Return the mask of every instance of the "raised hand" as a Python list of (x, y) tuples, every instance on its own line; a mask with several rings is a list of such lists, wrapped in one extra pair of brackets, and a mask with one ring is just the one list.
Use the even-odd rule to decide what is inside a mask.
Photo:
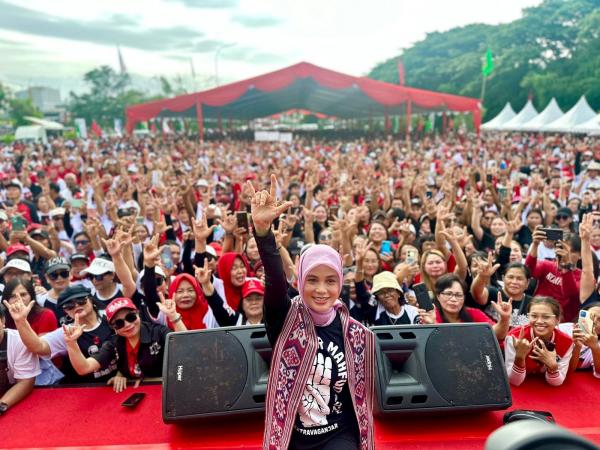
[(594, 217), (593, 214), (585, 214), (579, 226), (579, 234), (582, 241), (587, 241), (589, 242), (593, 228)]
[(65, 340), (67, 344), (71, 343), (76, 342), (78, 338), (82, 336), (84, 327), (84, 325), (80, 324), (80, 314), (75, 315), (74, 323), (70, 325), (63, 324), (63, 328)]
[(493, 264), (493, 257), (491, 252), (489, 252), (487, 260), (485, 263), (481, 262), (479, 268), (480, 272), (479, 273), (482, 277), (491, 278), (501, 265), (499, 264)]
[(497, 301), (491, 303), (493, 308), (498, 314), (500, 318), (500, 321), (504, 320), (505, 321), (510, 321), (512, 314), (512, 297), (506, 302), (504, 302), (500, 291), (498, 293)]
[(418, 309), (419, 319), (420, 317), (420, 322), (423, 324), (435, 324), (436, 322), (436, 311), (435, 306), (433, 310), (427, 311), (421, 308)]
[(122, 243), (117, 240), (116, 238), (110, 239), (103, 239), (104, 238), (101, 239), (104, 245), (108, 252), (113, 258), (119, 254), (120, 254), (122, 247)]
[(557, 356), (555, 350), (548, 350), (543, 340), (538, 340), (532, 348), (530, 358), (536, 360), (541, 363), (545, 365), (548, 369), (552, 371), (556, 371), (557, 367)]
[(195, 266), (195, 277), (198, 282), (201, 286), (205, 285), (211, 282), (211, 270), (209, 269), (207, 259), (205, 258), (204, 262), (202, 267)]
[(173, 321), (177, 319), (179, 315), (178, 311), (176, 309), (176, 305), (174, 300), (170, 299), (165, 299), (165, 298), (162, 292), (159, 292), (158, 295), (160, 299), (160, 303), (157, 303), (157, 306), (162, 313), (171, 321)]
[(362, 263), (365, 257), (368, 250), (372, 248), (373, 245), (372, 242), (363, 241), (358, 243), (355, 249), (355, 259), (357, 264)]
[(292, 202), (288, 201), (278, 206), (276, 198), (276, 191), (277, 181), (276, 176), (271, 174), (271, 183), (269, 192), (265, 191), (255, 192), (254, 188), (248, 180), (247, 184), (248, 186), (248, 191), (252, 193), (251, 212), (254, 225), (257, 234), (262, 235), (267, 235), (273, 221), (292, 206)]
[(537, 337), (530, 341), (524, 337), (525, 328), (522, 327), (519, 334), (518, 338), (512, 337), (513, 345), (515, 349), (516, 359), (520, 359), (523, 363), (526, 357), (531, 351), (539, 338)]
[(15, 323), (26, 320), (29, 313), (35, 305), (35, 299), (28, 304), (26, 306), (20, 298), (15, 301), (16, 302), (10, 303), (5, 300), (3, 302), (10, 314), (12, 318)]
[(235, 214), (227, 214), (221, 224), (221, 225), (226, 233), (230, 233), (233, 234), (237, 227), (237, 218)]
[(160, 250), (158, 246), (159, 236), (160, 235), (156, 234), (148, 241), (144, 247), (143, 251), (144, 259), (144, 265), (147, 267), (154, 267), (159, 264), (160, 260)]
[(196, 240), (205, 242), (208, 238), (213, 232), (216, 225), (208, 226), (207, 223), (207, 217), (204, 213), (201, 218), (193, 221), (193, 228), (194, 236)]
[(507, 230), (508, 234), (514, 235), (515, 234), (523, 227), (523, 222), (519, 219), (515, 219), (515, 220), (507, 222)]

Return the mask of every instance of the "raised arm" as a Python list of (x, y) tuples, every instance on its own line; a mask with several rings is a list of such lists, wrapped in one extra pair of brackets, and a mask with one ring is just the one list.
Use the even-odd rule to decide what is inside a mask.
[(77, 313), (73, 325), (63, 325), (64, 334), (67, 347), (68, 356), (72, 366), (79, 375), (85, 375), (97, 371), (101, 368), (101, 364), (95, 359), (91, 357), (86, 358), (83, 354), (77, 342), (77, 340), (83, 333), (84, 326), (79, 323), (79, 316)]
[(31, 327), (27, 319), (28, 315), (35, 303), (33, 301), (26, 305), (20, 299), (15, 302), (9, 303), (6, 301), (3, 302), (10, 314), (14, 322), (23, 343), (30, 352), (42, 356), (48, 356), (52, 353), (49, 345), (45, 340), (40, 338)]
[(596, 281), (594, 277), (593, 260), (590, 239), (593, 226), (594, 216), (591, 214), (585, 214), (579, 227), (579, 232), (581, 240), (581, 250), (582, 270), (580, 282), (579, 297), (581, 303), (585, 302), (593, 292), (596, 287)]

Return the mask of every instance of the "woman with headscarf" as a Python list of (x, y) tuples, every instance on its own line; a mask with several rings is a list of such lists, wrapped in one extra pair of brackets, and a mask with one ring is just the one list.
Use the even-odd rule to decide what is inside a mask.
[[(174, 300), (176, 307), (176, 311), (180, 314), (180, 318), (188, 330), (204, 329), (208, 327), (206, 321), (209, 308), (207, 302), (197, 281), (194, 277), (186, 273), (184, 273), (176, 276), (170, 284), (168, 293), (170, 299)], [(175, 324), (163, 314), (164, 319), (158, 322), (165, 322), (170, 329), (175, 329)]]
[(370, 331), (350, 316), (346, 307), (339, 299), (342, 286), (342, 260), (339, 254), (329, 246), (315, 244), (301, 255), (298, 267), (298, 286), (300, 295), (291, 300), (287, 294), (287, 282), (275, 238), (270, 230), (273, 220), (290, 207), (290, 202), (277, 206), (275, 195), (276, 177), (272, 174), (270, 192), (264, 191), (256, 193), (250, 184), (247, 189), (252, 193), (252, 214), (256, 239), (266, 273), (265, 308), (265, 323), (268, 337), (274, 349), (268, 387), (264, 439), (264, 449), (299, 449), (310, 448), (333, 449), (374, 449), (374, 430), (372, 412), (374, 372), (374, 338)]

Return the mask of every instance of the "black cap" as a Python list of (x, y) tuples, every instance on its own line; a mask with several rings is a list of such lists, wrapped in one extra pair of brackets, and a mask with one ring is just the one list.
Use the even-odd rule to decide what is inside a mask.
[(71, 268), (70, 264), (65, 258), (59, 257), (50, 258), (46, 263), (44, 267), (44, 273), (48, 274), (52, 273), (58, 270), (70, 270)]
[(566, 207), (562, 207), (558, 209), (556, 214), (557, 216), (560, 215), (572, 217), (573, 216), (573, 212), (570, 208)]
[(91, 291), (83, 285), (73, 285), (64, 290), (59, 296), (57, 302), (57, 307), (62, 307), (66, 303), (75, 299), (87, 297), (92, 295)]
[(72, 262), (76, 260), (85, 260), (89, 262), (90, 258), (86, 254), (82, 253), (75, 253), (71, 255), (70, 260)]

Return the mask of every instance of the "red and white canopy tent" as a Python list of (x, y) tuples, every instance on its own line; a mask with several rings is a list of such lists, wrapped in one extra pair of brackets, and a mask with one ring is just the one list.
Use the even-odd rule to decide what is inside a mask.
[(481, 107), (478, 99), (396, 85), (363, 77), (350, 76), (304, 62), (286, 68), (252, 78), (196, 93), (126, 107), (127, 132), (131, 133), (137, 123), (158, 117), (193, 117), (197, 118), (201, 139), (204, 131), (204, 119), (226, 119), (247, 120), (268, 116), (294, 108), (310, 110), (339, 118), (354, 118), (385, 117), (387, 125), (389, 115), (406, 115), (409, 120), (412, 113), (425, 113), (441, 111), (472, 112), (475, 128), (479, 130), (481, 119)]

